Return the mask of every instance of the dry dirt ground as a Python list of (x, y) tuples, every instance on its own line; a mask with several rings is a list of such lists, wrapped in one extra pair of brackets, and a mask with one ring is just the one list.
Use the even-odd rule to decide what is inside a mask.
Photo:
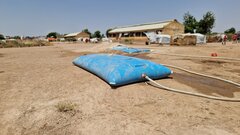
[[(104, 81), (90, 73), (73, 65), (72, 60), (80, 55), (102, 52), (109, 53), (117, 53), (109, 51), (109, 48), (116, 45), (111, 43), (93, 44), (77, 44), (57, 43), (52, 46), (46, 47), (18, 48), (0, 49), (0, 135), (20, 135), (47, 134), (51, 135), (58, 134), (89, 134), (93, 135), (97, 134), (108, 135), (118, 134), (159, 135), (190, 135), (194, 134), (205, 135), (240, 135), (240, 102), (226, 102), (207, 99), (175, 93), (153, 87), (143, 82), (124, 86), (113, 89)], [(198, 72), (231, 80), (240, 83), (240, 61), (220, 60), (202, 58), (180, 57), (163, 55), (159, 53), (194, 55), (203, 56), (210, 56), (211, 53), (216, 52), (219, 57), (227, 57), (240, 58), (240, 42), (238, 45), (229, 43), (225, 47), (217, 43), (192, 47), (176, 47), (152, 45), (148, 46), (140, 45), (131, 45), (134, 47), (149, 48), (156, 53), (133, 55), (132, 56), (149, 59), (155, 62), (175, 65)], [(240, 88), (226, 83), (189, 74), (183, 72), (178, 70), (172, 69), (174, 73), (171, 77), (156, 81), (170, 87), (216, 96), (220, 96), (232, 98), (240, 98)]]

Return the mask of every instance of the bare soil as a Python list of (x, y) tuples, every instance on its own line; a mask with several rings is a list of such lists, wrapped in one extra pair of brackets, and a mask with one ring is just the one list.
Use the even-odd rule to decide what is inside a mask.
[[(124, 86), (113, 89), (106, 82), (94, 75), (84, 70), (73, 65), (72, 60), (78, 56), (95, 53), (110, 53), (126, 55), (151, 60), (157, 63), (169, 64), (179, 66), (194, 71), (227, 79), (240, 83), (240, 61), (218, 60), (203, 58), (189, 58), (163, 55), (158, 53), (130, 54), (109, 50), (109, 48), (118, 44), (112, 43), (86, 44), (55, 43), (54, 46), (25, 48), (10, 48), (0, 49), (0, 134), (5, 135), (18, 135), (47, 134), (51, 135), (68, 134), (102, 134), (106, 135), (119, 134), (140, 134), (163, 135), (174, 135), (179, 134), (190, 135), (194, 134), (199, 135), (205, 134), (210, 135), (240, 135), (240, 103), (236, 102), (226, 102), (207, 99), (171, 92), (153, 87), (143, 82)], [(194, 75), (189, 74), (178, 70), (172, 69), (175, 73), (168, 78), (156, 81), (170, 87), (201, 93), (209, 95), (233, 98), (240, 98), (240, 88), (223, 82)], [(211, 53), (218, 53), (218, 56), (227, 57), (240, 58), (240, 44), (233, 44), (229, 43), (225, 47), (218, 43), (212, 43), (205, 45), (181, 47), (152, 45), (148, 46), (142, 45), (133, 45), (133, 47), (148, 48), (156, 52), (174, 54), (179, 54), (205, 56), (211, 56)]]

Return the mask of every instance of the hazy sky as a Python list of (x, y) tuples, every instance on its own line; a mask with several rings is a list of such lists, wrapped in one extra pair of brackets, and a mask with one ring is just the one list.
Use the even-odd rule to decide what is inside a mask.
[(65, 33), (77, 32), (87, 28), (92, 32), (99, 30), (103, 33), (109, 28), (117, 26), (121, 26), (142, 23), (160, 21), (172, 19), (176, 19), (182, 23), (184, 13), (189, 12), (199, 20), (208, 11), (214, 12), (216, 19), (216, 23), (213, 32), (221, 32), (232, 27), (235, 27), (237, 31), (240, 31), (240, 17), (239, 10), (240, 0), (82, 0), (9, 0), (0, 0), (0, 33), (11, 36), (16, 35), (30, 36), (45, 35), (49, 32), (54, 31), (64, 34)]

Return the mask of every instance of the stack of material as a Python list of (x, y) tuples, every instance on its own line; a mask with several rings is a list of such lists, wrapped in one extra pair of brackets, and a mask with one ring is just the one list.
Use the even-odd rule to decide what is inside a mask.
[(112, 50), (122, 51), (123, 52), (131, 54), (132, 53), (146, 53), (151, 51), (148, 49), (133, 48), (128, 47), (124, 45), (119, 45), (114, 47), (113, 46)]
[(197, 44), (206, 44), (206, 36), (202, 34), (198, 33), (188, 33), (186, 34), (181, 34), (184, 35), (192, 35), (196, 36), (197, 40)]
[(207, 41), (208, 43), (219, 42), (220, 39), (221, 38), (216, 35), (209, 35), (211, 36), (207, 36)]
[(186, 45), (196, 45), (197, 41), (197, 37), (194, 35), (175, 35), (177, 36), (173, 36), (171, 40), (171, 45), (185, 46)]
[(221, 42), (222, 40), (225, 35), (226, 34), (216, 34), (212, 35), (208, 35), (207, 38), (207, 42), (210, 43), (217, 42)]

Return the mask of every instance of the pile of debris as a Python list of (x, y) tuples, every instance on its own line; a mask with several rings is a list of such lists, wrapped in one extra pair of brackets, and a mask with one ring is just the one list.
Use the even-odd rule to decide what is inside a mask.
[(181, 34), (183, 35), (177, 35), (172, 37), (171, 41), (171, 45), (185, 46), (186, 45), (196, 45), (197, 43), (197, 37), (194, 35), (185, 35)]
[(206, 44), (206, 36), (202, 34), (198, 33), (192, 33), (194, 34), (188, 33), (186, 34), (182, 34), (173, 36), (171, 41), (171, 45), (191, 45), (202, 44)]

